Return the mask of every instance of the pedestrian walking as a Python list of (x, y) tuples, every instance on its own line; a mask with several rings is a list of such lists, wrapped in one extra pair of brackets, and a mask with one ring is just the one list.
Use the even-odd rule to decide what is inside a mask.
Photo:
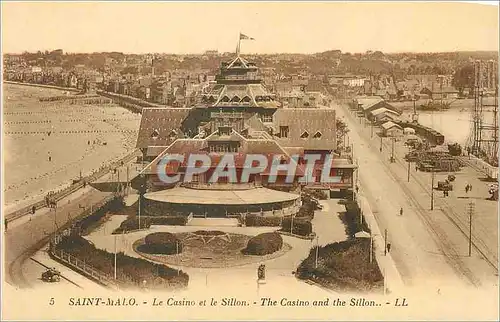
[(469, 184), (469, 191), (472, 191), (472, 186), (473, 185)]
[(465, 187), (465, 191), (467, 195), (469, 191), (469, 186), (468, 183)]
[(389, 243), (388, 242), (386, 248), (387, 246), (387, 252), (389, 253), (391, 248), (391, 244)]
[(356, 193), (359, 193), (359, 187), (360, 186), (356, 185)]
[(400, 211), (400, 216), (404, 215), (403, 214), (403, 208), (401, 208)]
[(4, 222), (5, 229), (7, 232), (8, 222), (6, 218), (5, 217)]

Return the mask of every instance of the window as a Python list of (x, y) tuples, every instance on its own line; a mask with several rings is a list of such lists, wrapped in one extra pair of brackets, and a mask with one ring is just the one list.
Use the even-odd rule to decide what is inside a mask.
[(271, 115), (262, 115), (262, 122), (267, 123), (272, 123), (273, 121), (273, 116)]
[(304, 138), (304, 139), (309, 137), (309, 133), (306, 131), (304, 131), (300, 137), (303, 138)]
[(218, 131), (219, 133), (219, 135), (230, 135), (232, 131), (232, 128), (227, 126), (220, 126)]
[(287, 126), (280, 126), (280, 137), (283, 138), (287, 138), (289, 134), (289, 127)]
[(151, 138), (156, 139), (159, 137), (159, 131), (155, 129), (152, 133), (151, 136)]
[(321, 138), (322, 135), (321, 132), (320, 133), (319, 131), (315, 133), (313, 137), (314, 138), (319, 138), (317, 139)]

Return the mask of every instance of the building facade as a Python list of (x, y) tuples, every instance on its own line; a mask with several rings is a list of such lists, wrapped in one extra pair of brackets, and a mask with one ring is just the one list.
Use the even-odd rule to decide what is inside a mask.
[[(255, 213), (283, 216), (298, 211), (299, 192), (304, 188), (326, 190), (348, 190), (353, 188), (353, 174), (355, 167), (350, 159), (341, 158), (334, 153), (336, 142), (335, 109), (286, 108), (263, 86), (256, 65), (238, 56), (231, 61), (222, 63), (214, 85), (201, 96), (198, 104), (191, 108), (143, 108), (137, 146), (143, 152), (143, 159), (149, 163), (142, 172), (147, 192), (144, 196), (144, 202), (150, 214), (165, 215), (169, 215), (169, 209), (178, 214), (180, 209), (183, 214), (206, 215), (216, 209), (218, 214)], [(187, 183), (182, 183), (188, 167), (186, 160), (190, 154), (205, 154), (210, 158), (213, 166)], [(228, 182), (227, 178), (221, 177), (214, 182), (208, 181), (221, 157), (229, 154), (234, 156), (237, 182)], [(250, 154), (264, 155), (268, 160), (268, 167), (244, 180), (239, 180), (246, 165), (243, 159)], [(164, 169), (168, 175), (180, 175), (181, 183), (167, 184), (158, 178), (157, 171), (163, 156), (169, 154), (183, 155), (185, 162), (171, 163)], [(283, 164), (294, 164), (297, 170), (291, 183), (286, 181), (287, 172), (278, 172), (275, 180), (270, 180), (270, 165), (277, 160)], [(300, 178), (304, 176), (305, 164), (308, 153), (322, 156), (315, 163), (312, 169), (314, 179), (301, 183)], [(326, 183), (320, 182), (322, 171), (326, 168), (330, 177), (335, 178), (334, 182)], [(238, 202), (232, 198), (236, 194), (247, 196)], [(192, 194), (192, 199), (171, 197)], [(325, 163), (329, 156), (334, 160), (325, 167)]]

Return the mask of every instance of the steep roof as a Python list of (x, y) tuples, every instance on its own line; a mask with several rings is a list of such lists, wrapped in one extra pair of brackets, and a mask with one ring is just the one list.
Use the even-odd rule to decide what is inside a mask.
[(136, 147), (141, 149), (150, 146), (167, 146), (176, 139), (181, 132), (180, 128), (183, 122), (189, 114), (190, 109), (184, 108), (143, 108), (140, 126), (137, 141)]
[(218, 84), (212, 88), (210, 92), (202, 96), (202, 103), (204, 107), (208, 106), (213, 107), (246, 106), (255, 107), (261, 107), (278, 108), (281, 104), (275, 100), (275, 96), (268, 91), (262, 84)]
[[(275, 112), (273, 125), (275, 131), (279, 134), (280, 126), (288, 126), (289, 130), (288, 137), (284, 138), (276, 137), (277, 142), (284, 147), (302, 147), (306, 149), (333, 150), (336, 142), (335, 119), (335, 109), (329, 109), (292, 108), (294, 109), (280, 109)], [(301, 138), (304, 131), (307, 131), (310, 135), (306, 138)]]
[(385, 130), (387, 130), (391, 128), (396, 127), (400, 129), (402, 129), (402, 127), (398, 125), (391, 121), (390, 121), (383, 123), (382, 126)]
[(383, 107), (371, 111), (371, 114), (374, 116), (376, 116), (380, 114), (386, 113), (398, 115), (400, 114), (390, 109)]

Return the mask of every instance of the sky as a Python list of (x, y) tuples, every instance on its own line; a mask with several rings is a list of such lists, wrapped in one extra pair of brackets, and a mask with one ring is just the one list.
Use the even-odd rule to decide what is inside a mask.
[(19, 53), (29, 51), (62, 49), (66, 52), (87, 52), (118, 51), (128, 53), (201, 53), (206, 50), (235, 51), (240, 32), (256, 39), (242, 41), (241, 53), (313, 53), (336, 49), (353, 53), (379, 50), (385, 52), (431, 52), (479, 50), (498, 50), (499, 43), (498, 6), (492, 5), (450, 2), (433, 3), (419, 2), (278, 2), (105, 2), (2, 2), (2, 52), (7, 53)]

